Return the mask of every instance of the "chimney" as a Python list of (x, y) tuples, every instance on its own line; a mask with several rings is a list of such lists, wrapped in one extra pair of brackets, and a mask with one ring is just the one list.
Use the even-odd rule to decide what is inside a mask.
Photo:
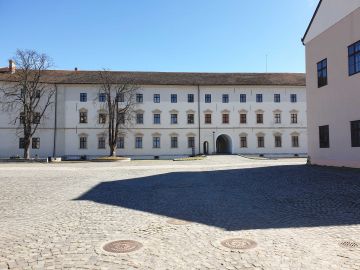
[(16, 70), (16, 65), (14, 60), (10, 59), (9, 62), (9, 72), (12, 74), (14, 74)]

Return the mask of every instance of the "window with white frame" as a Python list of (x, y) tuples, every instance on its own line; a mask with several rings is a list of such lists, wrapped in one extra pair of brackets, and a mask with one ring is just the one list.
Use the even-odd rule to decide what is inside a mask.
[(247, 148), (247, 136), (243, 135), (241, 136), (240, 137), (240, 148)]
[(171, 136), (171, 148), (178, 148), (178, 137), (176, 136)]
[(274, 114), (275, 122), (276, 124), (280, 124), (281, 122), (281, 114), (280, 113), (276, 113)]
[(158, 136), (154, 137), (153, 138), (153, 148), (160, 148), (160, 137), (156, 137)]
[(195, 137), (191, 136), (192, 137), (188, 137), (188, 148), (194, 148), (195, 146)]
[(99, 136), (98, 139), (98, 149), (105, 149), (106, 145), (105, 138), (105, 136)]
[(117, 148), (120, 149), (124, 149), (125, 147), (125, 138), (123, 136), (119, 136), (117, 139)]
[(292, 135), (291, 137), (292, 143), (292, 147), (296, 148), (299, 147), (299, 136), (297, 135)]
[(142, 148), (143, 146), (143, 138), (139, 136), (136, 136), (135, 139), (135, 148), (138, 149)]
[(82, 149), (87, 149), (87, 136), (80, 136), (79, 139), (79, 148)]
[(282, 139), (281, 135), (276, 135), (274, 136), (275, 142), (275, 147), (278, 148), (282, 147)]
[(171, 124), (177, 124), (178, 122), (178, 115), (176, 113), (172, 113), (174, 114), (171, 114)]

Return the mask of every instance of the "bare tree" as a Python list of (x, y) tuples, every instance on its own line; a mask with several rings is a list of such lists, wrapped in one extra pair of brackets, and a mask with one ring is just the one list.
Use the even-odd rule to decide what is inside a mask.
[(107, 122), (108, 143), (110, 150), (110, 156), (116, 157), (117, 141), (121, 130), (130, 126), (133, 122), (135, 115), (134, 109), (136, 105), (136, 94), (139, 88), (139, 87), (126, 78), (117, 78), (114, 74), (109, 71), (104, 70), (99, 72), (99, 80), (101, 85), (99, 91), (99, 95), (102, 95), (105, 100), (101, 108), (107, 115)]
[(32, 137), (45, 117), (46, 111), (53, 102), (53, 97), (55, 93), (55, 87), (48, 83), (44, 82), (43, 78), (44, 72), (51, 67), (51, 60), (46, 54), (42, 54), (32, 50), (17, 50), (14, 59), (18, 69), (13, 69), (9, 78), (10, 82), (0, 89), (1, 98), (0, 102), (2, 111), (8, 111), (11, 116), (11, 123), (18, 126), (18, 135), (22, 136), (22, 142), (24, 150), (23, 158), (30, 159), (30, 148)]

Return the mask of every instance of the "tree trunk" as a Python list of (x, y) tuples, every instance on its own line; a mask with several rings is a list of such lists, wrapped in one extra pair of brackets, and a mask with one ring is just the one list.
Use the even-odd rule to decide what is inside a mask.
[(24, 159), (30, 159), (30, 143), (24, 143)]
[(110, 156), (112, 157), (116, 157), (116, 145), (110, 145)]

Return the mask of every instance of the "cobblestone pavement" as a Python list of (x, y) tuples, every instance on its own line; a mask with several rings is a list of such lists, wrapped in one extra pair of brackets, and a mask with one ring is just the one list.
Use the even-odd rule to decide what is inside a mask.
[[(215, 156), (202, 161), (183, 162), (161, 161), (138, 161), (123, 163), (6, 164), (0, 164), (0, 269), (211, 269), (294, 269), (360, 269), (360, 171), (356, 170), (306, 166), (304, 159), (252, 160), (235, 156)], [(101, 248), (107, 243), (114, 240), (136, 240), (144, 246), (132, 253), (116, 254), (106, 252)], [(229, 249), (221, 245), (222, 241), (231, 238), (243, 238), (257, 242), (256, 248), (244, 250)]]

